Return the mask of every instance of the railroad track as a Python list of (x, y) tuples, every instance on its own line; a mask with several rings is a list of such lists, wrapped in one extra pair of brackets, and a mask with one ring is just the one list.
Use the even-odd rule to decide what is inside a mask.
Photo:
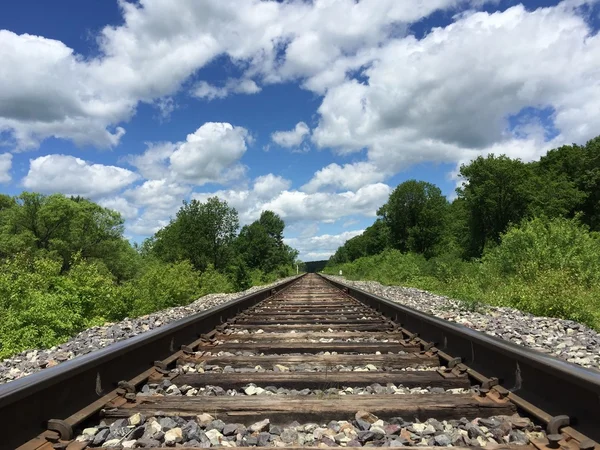
[(309, 273), (272, 291), (266, 290), (153, 333), (104, 349), (103, 354), (76, 360), (0, 387), (0, 414), (6, 414), (0, 447), (42, 450), (57, 448), (73, 450), (100, 446), (118, 448), (166, 448), (282, 446), (288, 447), (447, 446), (537, 450), (552, 448), (588, 450), (600, 448), (588, 435), (597, 439), (600, 422), (600, 377), (588, 371), (431, 317)]

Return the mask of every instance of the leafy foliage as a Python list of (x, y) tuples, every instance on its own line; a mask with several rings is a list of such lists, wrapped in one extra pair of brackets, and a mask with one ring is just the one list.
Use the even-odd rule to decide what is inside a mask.
[[(454, 201), (447, 205), (436, 187), (428, 183), (410, 180), (399, 185), (378, 212), (380, 218), (361, 235), (349, 240), (330, 258), (326, 271), (333, 274), (341, 270), (351, 278), (372, 279), (387, 284), (401, 284), (435, 291), (460, 299), (473, 308), (484, 303), (510, 306), (534, 313), (577, 320), (600, 329), (600, 229), (600, 136), (581, 146), (564, 146), (550, 151), (537, 162), (527, 163), (503, 155), (480, 157), (461, 167), (462, 184)], [(382, 226), (375, 235), (389, 238), (376, 240), (385, 247), (372, 252), (373, 230)]]
[(392, 192), (386, 205), (381, 208), (378, 213), (389, 227), (392, 246), (404, 252), (411, 251), (430, 257), (437, 253), (437, 248), (442, 239), (448, 202), (436, 185), (422, 181), (410, 180), (401, 184)]
[(82, 198), (24, 192), (15, 198), (0, 194), (0, 316), (0, 358), (26, 349), (56, 345), (88, 327), (154, 312), (165, 308), (185, 305), (199, 296), (214, 292), (231, 292), (291, 275), (297, 252), (283, 243), (284, 222), (274, 213), (267, 211), (249, 227), (260, 232), (237, 237), (238, 221), (237, 211), (215, 197), (204, 203), (195, 201), (185, 202), (171, 223), (141, 245), (131, 245), (123, 236), (123, 220), (119, 214)]

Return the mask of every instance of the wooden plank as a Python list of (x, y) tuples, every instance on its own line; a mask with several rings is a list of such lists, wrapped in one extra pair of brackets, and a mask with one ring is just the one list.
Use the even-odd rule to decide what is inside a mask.
[(232, 329), (241, 329), (256, 330), (260, 329), (266, 332), (278, 332), (286, 330), (309, 331), (326, 331), (330, 329), (335, 330), (364, 331), (378, 331), (393, 330), (392, 325), (388, 323), (384, 324), (379, 323), (371, 324), (305, 324), (299, 324), (265, 325), (247, 324), (242, 323), (238, 324), (234, 324), (229, 327)]
[(357, 338), (370, 339), (378, 339), (383, 340), (388, 339), (401, 341), (405, 339), (404, 335), (399, 332), (386, 333), (376, 332), (352, 332), (331, 332), (309, 333), (302, 332), (298, 333), (275, 333), (231, 334), (226, 334), (220, 333), (215, 336), (215, 340), (238, 340), (242, 342), (249, 341), (274, 341), (284, 340), (289, 341), (296, 340), (319, 339), (353, 339)]
[(313, 307), (332, 308), (365, 307), (365, 305), (361, 303), (357, 302), (270, 302), (268, 303), (260, 303), (256, 306), (261, 307), (275, 308), (282, 307), (293, 307), (308, 308)]
[(273, 423), (288, 423), (294, 420), (309, 421), (352, 420), (357, 410), (368, 411), (383, 419), (398, 416), (412, 420), (417, 419), (422, 421), (432, 418), (443, 420), (466, 418), (470, 420), (479, 417), (488, 417), (496, 415), (513, 415), (517, 408), (507, 400), (498, 402), (468, 394), (411, 394), (407, 395), (351, 395), (320, 398), (313, 396), (201, 396), (197, 397), (175, 396), (150, 396), (138, 397), (138, 402), (125, 405), (120, 408), (104, 410), (105, 417), (110, 419), (128, 417), (137, 412), (150, 416), (163, 415), (193, 417), (202, 412), (219, 415), (222, 420), (248, 424), (268, 417)]
[(291, 316), (299, 318), (318, 316), (322, 317), (333, 314), (340, 314), (345, 316), (376, 317), (381, 317), (381, 314), (374, 314), (373, 311), (352, 309), (348, 310), (335, 309), (323, 311), (315, 311), (289, 310), (283, 311), (279, 309), (267, 310), (259, 309), (261, 310), (253, 310), (245, 313), (245, 317), (258, 315), (267, 316), (274, 316), (280, 318)]
[[(287, 324), (296, 324), (300, 325), (311, 324), (307, 319), (278, 319), (276, 318), (272, 319), (264, 318), (262, 319), (257, 317), (252, 319), (251, 318), (245, 319), (244, 318), (236, 320), (235, 324), (243, 325), (247, 324), (262, 325)], [(350, 325), (354, 324), (358, 325), (371, 324), (377, 324), (381, 325), (387, 323), (384, 319), (376, 320), (347, 319), (326, 318), (321, 320), (314, 319), (315, 324), (344, 325)]]
[[(537, 450), (537, 448), (530, 444), (526, 445), (514, 444), (487, 444), (484, 450)], [(306, 450), (311, 448), (316, 449), (316, 446), (311, 447), (307, 446), (301, 447), (293, 447), (285, 446), (286, 450)], [(418, 450), (440, 450), (440, 447), (420, 446), (417, 446)], [(481, 447), (462, 447), (449, 447), (453, 450), (473, 450)], [(188, 447), (182, 446), (177, 449), (180, 450), (197, 450), (197, 447)], [(256, 450), (256, 447), (236, 447), (237, 450)], [(364, 450), (364, 447), (343, 447), (348, 450)], [(155, 450), (172, 450), (174, 447), (165, 447), (163, 448), (155, 448)], [(369, 448), (375, 448), (374, 446)]]
[(221, 386), (225, 389), (233, 389), (242, 387), (252, 383), (262, 387), (269, 386), (304, 389), (309, 388), (347, 387), (366, 386), (376, 383), (383, 385), (390, 383), (407, 387), (438, 387), (446, 389), (463, 388), (470, 388), (470, 383), (467, 375), (445, 377), (436, 371), (413, 371), (411, 372), (275, 372), (251, 373), (214, 373), (208, 372), (200, 374), (185, 374), (175, 377), (172, 381), (179, 386), (185, 384), (195, 387), (203, 387), (207, 385)]
[(372, 364), (378, 367), (384, 367), (398, 369), (421, 366), (435, 367), (439, 366), (439, 358), (435, 356), (427, 356), (413, 353), (402, 355), (391, 355), (387, 354), (377, 355), (373, 354), (365, 355), (349, 355), (345, 354), (331, 355), (312, 355), (290, 356), (286, 355), (276, 356), (239, 356), (223, 357), (203, 356), (197, 357), (187, 356), (180, 358), (179, 363), (193, 362), (198, 363), (203, 361), (210, 365), (229, 366), (236, 368), (245, 367), (253, 367), (260, 365), (266, 368), (276, 364), (291, 366), (302, 364), (314, 366), (330, 367), (338, 365), (351, 366), (364, 366)]
[(196, 351), (209, 351), (213, 353), (221, 351), (233, 352), (238, 351), (250, 351), (258, 353), (314, 353), (328, 351), (355, 353), (393, 352), (396, 353), (402, 351), (409, 352), (420, 351), (420, 346), (414, 344), (398, 343), (338, 342), (325, 343), (301, 342), (273, 342), (251, 343), (229, 343), (225, 343), (216, 345), (200, 345)]
[(271, 322), (277, 323), (282, 322), (293, 322), (316, 323), (328, 321), (341, 322), (351, 322), (361, 320), (369, 320), (373, 321), (382, 320), (386, 320), (380, 315), (357, 313), (344, 313), (340, 312), (330, 313), (319, 313), (299, 314), (291, 313), (281, 314), (263, 313), (259, 312), (257, 313), (250, 313), (242, 315), (236, 317), (236, 322), (250, 321)]

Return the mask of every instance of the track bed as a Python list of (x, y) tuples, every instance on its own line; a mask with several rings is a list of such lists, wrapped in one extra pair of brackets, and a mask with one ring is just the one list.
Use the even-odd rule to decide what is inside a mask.
[(127, 382), (68, 419), (51, 423), (51, 429), (19, 448), (25, 450), (111, 448), (288, 447), (345, 447), (349, 448), (417, 446), (423, 449), (442, 446), (532, 450), (549, 448), (590, 449), (595, 443), (576, 441), (571, 434), (548, 434), (545, 426), (523, 415), (507, 391), (493, 382), (486, 382), (481, 375), (423, 341), (376, 310), (360, 302), (316, 275), (307, 275), (285, 289), (247, 309)]

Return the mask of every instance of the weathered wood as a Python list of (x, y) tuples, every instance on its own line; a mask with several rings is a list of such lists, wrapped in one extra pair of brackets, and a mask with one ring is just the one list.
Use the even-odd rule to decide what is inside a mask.
[(234, 324), (229, 328), (233, 329), (241, 329), (256, 330), (260, 329), (266, 332), (276, 332), (296, 330), (297, 331), (326, 331), (330, 329), (333, 330), (366, 331), (379, 331), (392, 330), (394, 329), (392, 325), (388, 323), (383, 324), (379, 323), (369, 324), (299, 324), (265, 325), (249, 324), (242, 323), (238, 324)]
[(150, 416), (160, 414), (188, 417), (193, 417), (202, 412), (219, 415), (222, 420), (248, 424), (268, 417), (273, 423), (287, 423), (293, 420), (306, 421), (351, 420), (359, 409), (368, 411), (383, 419), (399, 416), (409, 419), (425, 420), (431, 418), (442, 420), (459, 419), (463, 417), (471, 420), (477, 417), (487, 417), (495, 415), (511, 415), (516, 412), (516, 407), (508, 401), (499, 402), (466, 394), (411, 394), (409, 395), (368, 395), (356, 396), (352, 395), (317, 398), (317, 396), (201, 396), (197, 397), (175, 396), (150, 396), (138, 397), (138, 403), (127, 405), (120, 408), (106, 410), (104, 413), (107, 418), (117, 418), (128, 417), (137, 412)]
[[(307, 320), (309, 319), (277, 319), (279, 318), (268, 319), (267, 317), (263, 318), (255, 317), (257, 318), (243, 318), (236, 320), (236, 324), (243, 325), (247, 324), (262, 325), (285, 324), (296, 324), (300, 325), (307, 324), (313, 324)], [(387, 322), (382, 319), (377, 320), (369, 319), (364, 320), (358, 319), (351, 319), (333, 318), (329, 318), (317, 319), (313, 319), (314, 324), (345, 325), (350, 325), (355, 324), (359, 325), (368, 324), (384, 324)]]
[(361, 307), (365, 308), (365, 305), (361, 303), (357, 302), (284, 302), (272, 302), (268, 303), (260, 303), (256, 306), (267, 308), (277, 308), (282, 307), (297, 308), (295, 307), (304, 308), (340, 308)]
[(277, 323), (281, 322), (288, 323), (292, 322), (305, 323), (315, 323), (331, 321), (335, 323), (341, 322), (348, 323), (355, 321), (383, 321), (380, 315), (361, 313), (346, 313), (338, 312), (332, 313), (288, 314), (276, 314), (259, 312), (242, 315), (238, 317), (236, 322), (242, 322), (246, 321), (253, 322), (262, 322)]
[[(537, 450), (537, 447), (530, 444), (526, 445), (514, 444), (487, 444), (484, 450)], [(285, 446), (286, 450), (306, 450), (312, 448), (318, 448), (316, 447), (293, 447)], [(440, 447), (421, 446), (419, 445), (417, 450), (440, 450)], [(452, 447), (452, 450), (474, 450), (480, 447)], [(236, 447), (237, 450), (256, 450), (256, 447)], [(176, 447), (180, 450), (197, 450), (197, 447)], [(343, 447), (348, 450), (364, 450), (364, 447)], [(154, 450), (172, 450), (174, 447), (166, 447), (164, 448), (157, 448)]]
[(461, 388), (470, 388), (470, 383), (467, 375), (445, 377), (436, 371), (414, 371), (410, 372), (274, 372), (252, 373), (214, 373), (208, 372), (200, 374), (185, 374), (175, 377), (172, 381), (179, 386), (185, 384), (195, 387), (203, 387), (207, 385), (221, 386), (225, 389), (231, 389), (243, 387), (249, 383), (253, 383), (260, 387), (271, 386), (302, 389), (306, 388), (321, 389), (344, 386), (348, 387), (365, 386), (378, 383), (384, 386), (388, 383), (410, 387), (438, 387), (446, 389)]
[(376, 317), (378, 316), (371, 311), (354, 309), (340, 309), (322, 310), (316, 311), (312, 310), (308, 311), (287, 309), (283, 311), (279, 309), (267, 310), (262, 309), (258, 310), (253, 310), (246, 313), (245, 317), (252, 315), (259, 315), (263, 316), (266, 315), (280, 318), (284, 317), (293, 316), (298, 318), (302, 317), (323, 316), (327, 316), (333, 314), (338, 314), (346, 316), (359, 316)]
[(439, 358), (435, 356), (428, 356), (412, 353), (403, 355), (389, 354), (349, 355), (345, 354), (331, 355), (312, 355), (290, 356), (286, 355), (276, 356), (238, 356), (224, 357), (202, 356), (185, 356), (179, 359), (180, 363), (192, 362), (199, 363), (203, 361), (210, 365), (231, 366), (236, 368), (261, 366), (266, 367), (276, 364), (281, 364), (287, 366), (305, 364), (313, 366), (330, 367), (338, 365), (351, 366), (364, 366), (371, 364), (380, 367), (399, 369), (410, 367), (425, 366), (434, 367), (439, 365)]
[(321, 343), (305, 342), (274, 342), (252, 343), (227, 343), (215, 345), (200, 345), (196, 351), (209, 351), (213, 353), (221, 351), (233, 352), (238, 351), (250, 351), (258, 353), (314, 353), (327, 351), (362, 353), (373, 353), (377, 351), (384, 352), (392, 352), (396, 353), (401, 351), (410, 352), (418, 351), (421, 349), (418, 345), (402, 343), (386, 343), (342, 342)]
[(305, 340), (309, 339), (313, 340), (324, 339), (347, 339), (364, 338), (362, 339), (396, 340), (400, 341), (405, 339), (404, 335), (399, 332), (388, 333), (374, 332), (332, 332), (310, 333), (300, 332), (302, 333), (275, 333), (231, 334), (226, 334), (220, 333), (215, 336), (215, 340), (238, 340), (242, 342), (249, 341), (282, 341)]

